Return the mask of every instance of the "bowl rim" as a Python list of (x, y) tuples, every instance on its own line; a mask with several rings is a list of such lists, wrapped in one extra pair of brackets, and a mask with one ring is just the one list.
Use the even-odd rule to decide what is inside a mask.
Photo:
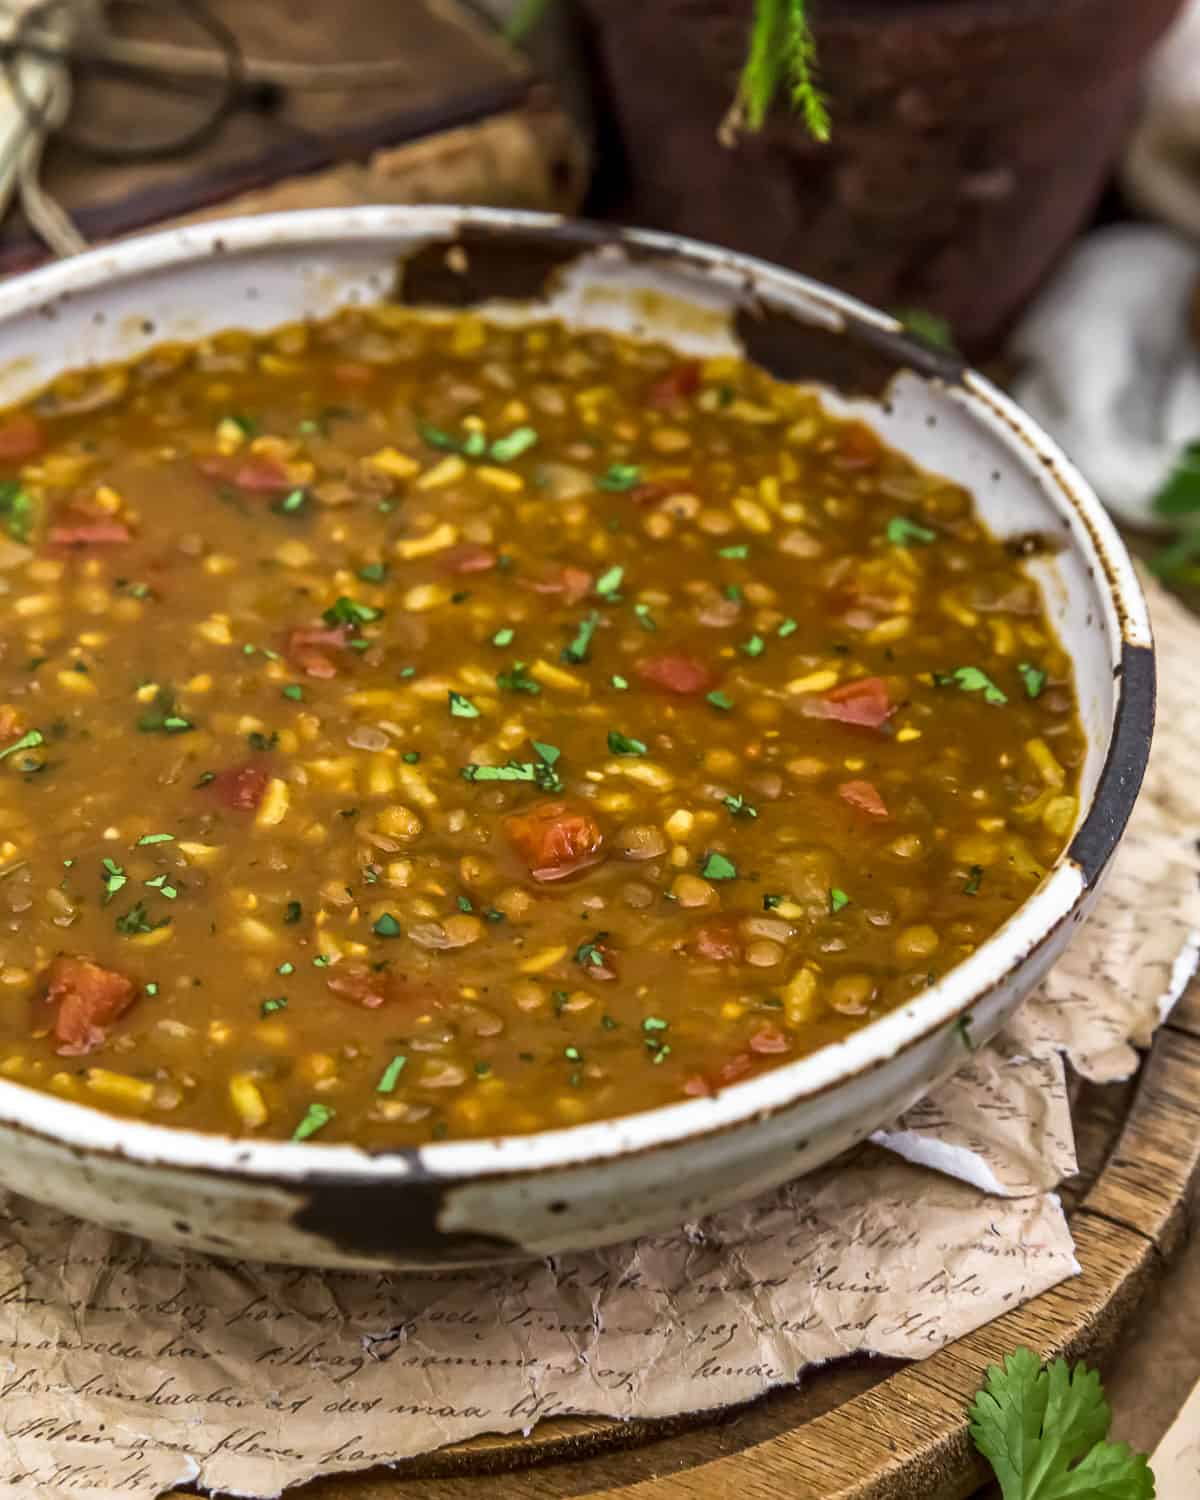
[(1039, 887), (1000, 929), (919, 997), (835, 1043), (715, 1094), (595, 1122), (528, 1134), (372, 1150), (352, 1145), (248, 1139), (119, 1117), (0, 1078), (0, 1126), (78, 1152), (148, 1166), (288, 1185), (473, 1181), (532, 1177), (700, 1141), (792, 1109), (867, 1076), (962, 1019), (1070, 921), (1077, 921), (1122, 836), (1143, 779), (1153, 731), (1155, 679), (1153, 640), (1145, 600), (1125, 547), (1092, 489), (1051, 438), (982, 375), (908, 335), (899, 320), (797, 272), (685, 237), (528, 211), (457, 206), (367, 206), (346, 209), (317, 209), (219, 219), (141, 235), (41, 268), (0, 285), (0, 324), (98, 286), (167, 272), (219, 253), (232, 264), (244, 253), (416, 239), (452, 243), (463, 234), (480, 233), (492, 241), (543, 241), (580, 256), (609, 246), (738, 282), (760, 300), (832, 315), (837, 334), (884, 351), (919, 374), (956, 386), (972, 418), (997, 433), (1014, 461), (1040, 476), (1064, 515), (1080, 522), (1094, 555), (1098, 585), (1112, 611), (1104, 626), (1114, 657), (1117, 698), (1105, 761), (1077, 832)]

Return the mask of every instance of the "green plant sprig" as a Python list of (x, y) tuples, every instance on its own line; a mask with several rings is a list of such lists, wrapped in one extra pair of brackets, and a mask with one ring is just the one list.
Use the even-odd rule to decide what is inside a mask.
[(831, 138), (831, 122), (827, 104), (816, 80), (816, 47), (809, 16), (808, 0), (755, 0), (748, 52), (732, 110), (725, 123), (725, 131), (761, 130), (772, 104), (786, 87), (791, 106), (801, 115), (812, 137), (823, 144)]

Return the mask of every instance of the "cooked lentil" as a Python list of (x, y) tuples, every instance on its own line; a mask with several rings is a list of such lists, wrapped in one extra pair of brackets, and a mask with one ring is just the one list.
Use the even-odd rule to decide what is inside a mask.
[(970, 953), (1026, 899), (1070, 835), (1084, 749), (1069, 665), (1022, 563), (986, 532), (963, 488), (917, 468), (860, 423), (833, 419), (817, 398), (734, 359), (683, 360), (665, 348), (541, 323), (514, 330), (465, 316), (434, 321), (386, 306), (349, 310), (326, 322), (158, 348), (131, 365), (70, 374), (0, 424), (0, 1075), (80, 1102), (193, 1128), (382, 1146), (565, 1126), (708, 1092), (811, 1051), (901, 1004)]

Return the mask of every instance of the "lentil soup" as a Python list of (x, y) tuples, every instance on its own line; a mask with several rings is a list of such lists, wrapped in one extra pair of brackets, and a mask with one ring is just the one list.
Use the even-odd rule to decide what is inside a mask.
[(916, 467), (861, 423), (834, 418), (815, 396), (735, 359), (684, 360), (665, 347), (543, 323), (500, 328), (471, 315), (433, 320), (385, 304), (259, 337), (234, 332), (66, 377), (0, 421), (0, 1075), (83, 1103), (197, 1129), (388, 1146), (558, 1127), (703, 1095), (821, 1047), (901, 1004), (975, 949), (1027, 898), (1070, 837), (1085, 749), (1071, 671), (1016, 546), (991, 538), (964, 489)]

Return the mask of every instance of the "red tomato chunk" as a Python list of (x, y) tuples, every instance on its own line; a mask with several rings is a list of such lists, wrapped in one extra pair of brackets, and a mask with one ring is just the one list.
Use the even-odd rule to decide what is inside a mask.
[(566, 877), (597, 862), (602, 856), (603, 833), (587, 808), (561, 802), (550, 802), (506, 818), (505, 827), (509, 841), (537, 881), (551, 881)]
[(107, 1028), (124, 1014), (134, 1002), (137, 992), (134, 982), (122, 974), (106, 969), (86, 958), (61, 955), (53, 961), (48, 973), (44, 1004), (54, 1011), (52, 1030), (58, 1044), (57, 1051), (64, 1056), (81, 1056), (96, 1050), (107, 1040)]

